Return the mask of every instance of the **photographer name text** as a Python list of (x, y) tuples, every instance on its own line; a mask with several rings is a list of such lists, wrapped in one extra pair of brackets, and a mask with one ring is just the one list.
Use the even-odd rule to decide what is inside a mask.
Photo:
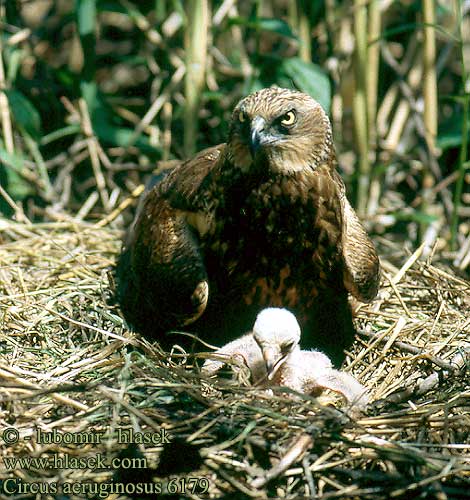
[[(35, 442), (39, 444), (73, 444), (77, 445), (94, 444), (102, 444), (110, 437), (106, 433), (92, 430), (84, 432), (59, 432), (55, 429), (47, 432), (38, 428), (34, 434)], [(171, 443), (171, 438), (166, 429), (162, 428), (155, 432), (138, 432), (131, 428), (117, 428), (114, 437), (118, 444), (137, 444), (162, 445)]]

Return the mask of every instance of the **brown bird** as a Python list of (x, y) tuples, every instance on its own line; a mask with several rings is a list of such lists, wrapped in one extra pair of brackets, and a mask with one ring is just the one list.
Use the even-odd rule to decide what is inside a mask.
[(283, 386), (304, 394), (318, 396), (326, 389), (339, 393), (356, 409), (364, 409), (368, 402), (368, 391), (351, 375), (333, 368), (331, 360), (322, 352), (314, 350), (305, 351), (299, 348), (300, 327), (294, 315), (285, 309), (275, 308), (266, 308), (258, 314), (253, 331), (229, 343), (216, 351), (214, 357), (206, 360), (202, 367), (202, 373), (212, 375), (219, 371), (225, 364), (240, 361), (250, 370), (252, 384), (264, 387)]
[(127, 237), (117, 270), (119, 300), (126, 319), (141, 333), (156, 337), (165, 344), (169, 344), (168, 330), (182, 328), (197, 333), (204, 339), (221, 344), (250, 329), (258, 312), (265, 307), (276, 306), (289, 308), (300, 321), (304, 334), (302, 340), (303, 346), (320, 348), (339, 366), (355, 337), (348, 297), (348, 291), (361, 301), (370, 301), (376, 296), (379, 279), (379, 262), (374, 247), (345, 196), (345, 187), (337, 171), (330, 123), (321, 106), (307, 94), (280, 88), (267, 88), (241, 99), (233, 111), (228, 142), (205, 150), (177, 166), (147, 193), (140, 212)]

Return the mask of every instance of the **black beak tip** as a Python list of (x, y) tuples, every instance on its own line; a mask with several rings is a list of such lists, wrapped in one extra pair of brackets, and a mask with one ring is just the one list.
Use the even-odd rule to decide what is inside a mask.
[(251, 154), (253, 158), (254, 158), (260, 149), (261, 145), (261, 138), (259, 132), (255, 130), (255, 131), (252, 132), (249, 145)]

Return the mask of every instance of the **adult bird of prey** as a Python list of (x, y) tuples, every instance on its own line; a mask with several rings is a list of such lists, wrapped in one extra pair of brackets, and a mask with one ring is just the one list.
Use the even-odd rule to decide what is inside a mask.
[(304, 394), (319, 396), (325, 388), (339, 393), (357, 409), (364, 409), (367, 405), (369, 397), (366, 389), (350, 374), (334, 369), (328, 356), (318, 350), (301, 350), (299, 346), (300, 336), (300, 327), (294, 315), (285, 309), (279, 308), (265, 308), (258, 314), (252, 331), (218, 349), (213, 357), (206, 360), (202, 367), (202, 374), (214, 375), (227, 363), (240, 361), (249, 369), (252, 383), (264, 387), (283, 386)]
[(118, 296), (124, 316), (137, 331), (156, 338), (164, 345), (175, 342), (175, 337), (165, 335), (170, 330), (180, 329), (198, 334), (202, 339), (222, 344), (249, 330), (260, 310), (269, 306), (286, 307), (299, 319), (303, 331), (302, 346), (322, 349), (338, 366), (345, 358), (344, 350), (351, 346), (355, 333), (348, 298), (348, 292), (361, 301), (370, 302), (377, 293), (379, 278), (379, 262), (375, 249), (345, 195), (345, 186), (336, 169), (336, 160), (329, 119), (319, 104), (305, 93), (281, 88), (267, 88), (249, 95), (237, 104), (232, 115), (227, 143), (204, 150), (171, 170), (147, 195), (127, 237), (117, 267)]

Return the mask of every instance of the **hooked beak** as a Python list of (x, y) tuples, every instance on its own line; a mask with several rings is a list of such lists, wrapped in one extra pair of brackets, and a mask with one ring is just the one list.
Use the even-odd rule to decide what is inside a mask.
[(253, 120), (251, 125), (250, 140), (250, 151), (253, 158), (254, 158), (259, 150), (263, 143), (265, 126), (266, 124), (265, 120), (261, 116), (256, 116)]
[(274, 376), (278, 370), (282, 365), (286, 359), (286, 355), (282, 356), (278, 349), (272, 348), (266, 348), (263, 353), (264, 358), (266, 365), (269, 380), (272, 380)]

